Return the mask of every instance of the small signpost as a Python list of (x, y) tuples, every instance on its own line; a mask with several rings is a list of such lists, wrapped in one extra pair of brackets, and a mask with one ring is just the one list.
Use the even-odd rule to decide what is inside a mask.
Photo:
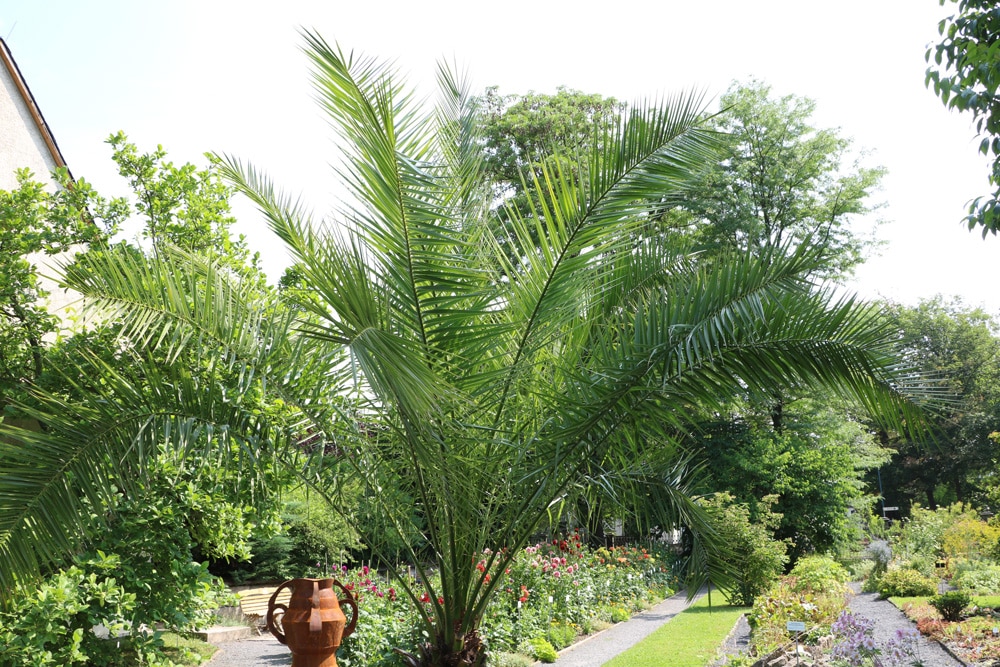
[(786, 630), (795, 633), (795, 645), (796, 663), (798, 666), (800, 659), (799, 644), (800, 634), (806, 631), (806, 626), (805, 622), (799, 621), (788, 621), (786, 624)]

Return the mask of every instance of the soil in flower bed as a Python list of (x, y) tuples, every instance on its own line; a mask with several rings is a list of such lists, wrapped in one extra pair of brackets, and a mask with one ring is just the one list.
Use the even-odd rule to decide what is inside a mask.
[(974, 606), (970, 608), (969, 613), (963, 620), (955, 622), (945, 621), (934, 607), (929, 604), (925, 598), (906, 600), (895, 600), (905, 615), (915, 623), (918, 630), (924, 635), (939, 642), (965, 663), (971, 665), (994, 665), (1000, 658), (1000, 613), (994, 609)]

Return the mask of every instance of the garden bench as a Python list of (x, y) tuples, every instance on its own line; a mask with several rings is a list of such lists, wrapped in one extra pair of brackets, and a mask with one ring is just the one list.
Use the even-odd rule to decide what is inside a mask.
[[(239, 606), (245, 621), (255, 626), (260, 634), (265, 623), (269, 600), (277, 587), (263, 587), (244, 590), (238, 593), (239, 599)], [(276, 602), (287, 605), (291, 596), (290, 589), (286, 588), (278, 597)]]

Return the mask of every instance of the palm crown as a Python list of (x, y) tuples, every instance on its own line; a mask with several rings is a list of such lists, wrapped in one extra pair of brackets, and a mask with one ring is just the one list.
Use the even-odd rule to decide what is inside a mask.
[[(696, 94), (633, 107), (584, 155), (551, 162), (529, 181), (537, 207), (526, 217), (508, 210), (505, 223), (514, 236), (499, 242), (491, 188), (484, 182), (475, 101), (464, 82), (445, 66), (439, 70), (441, 101), (425, 115), (389, 68), (370, 59), (346, 55), (314, 34), (305, 35), (320, 103), (344, 139), (345, 161), (338, 173), (353, 195), (334, 226), (311, 222), (299, 204), (277, 192), (264, 175), (232, 158), (220, 158), (220, 170), (258, 205), (299, 266), (306, 289), (276, 295), (249, 289), (212, 259), (173, 249), (151, 257), (110, 250), (67, 267), (65, 281), (111, 318), (122, 320), (123, 354), (134, 355), (142, 373), (125, 378), (95, 361), (84, 373), (108, 376), (85, 406), (42, 395), (33, 412), (47, 427), (40, 434), (3, 428), (16, 443), (0, 448), (0, 554), (11, 566), (0, 571), (1, 590), (75, 547), (86, 507), (97, 507), (113, 483), (123, 486), (157, 446), (220, 448), (238, 465), (275, 451), (332, 498), (344, 478), (361, 479), (385, 507), (390, 531), (423, 533), (441, 583), (434, 583), (415, 552), (432, 605), (421, 608), (432, 640), (409, 660), (415, 664), (481, 664), (478, 623), (510, 557), (577, 485), (650, 462), (682, 460), (676, 442), (700, 413), (752, 388), (812, 384), (834, 387), (896, 424), (918, 414), (909, 396), (911, 378), (894, 363), (891, 334), (876, 310), (814, 286), (808, 277), (822, 257), (806, 244), (758, 257), (735, 257), (703, 263), (674, 251), (665, 237), (651, 233), (649, 209), (682, 196), (700, 167), (715, 157), (716, 136), (701, 127), (705, 110)], [(683, 469), (652, 468), (659, 525), (686, 524), (697, 534), (690, 585), (724, 574), (711, 556), (719, 546), (687, 488)], [(202, 359), (206, 367), (236, 379), (239, 390), (272, 393), (294, 408), (295, 420), (274, 421), (216, 384), (196, 380), (177, 364), (162, 364), (183, 354)], [(297, 443), (318, 438), (337, 444), (335, 463), (307, 454)], [(409, 499), (408, 512), (399, 513), (399, 496)]]

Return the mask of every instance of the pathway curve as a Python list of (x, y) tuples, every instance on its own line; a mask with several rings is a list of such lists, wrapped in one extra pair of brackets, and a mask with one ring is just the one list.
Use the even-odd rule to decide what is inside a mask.
[[(897, 607), (887, 600), (879, 600), (876, 593), (860, 593), (860, 584), (855, 583), (851, 585), (855, 593), (849, 604), (850, 611), (856, 615), (863, 616), (875, 621), (875, 639), (880, 645), (895, 637), (898, 630), (909, 630), (916, 627)], [(918, 659), (924, 667), (958, 667), (964, 664), (947, 652), (940, 644), (921, 635), (918, 640)]]

